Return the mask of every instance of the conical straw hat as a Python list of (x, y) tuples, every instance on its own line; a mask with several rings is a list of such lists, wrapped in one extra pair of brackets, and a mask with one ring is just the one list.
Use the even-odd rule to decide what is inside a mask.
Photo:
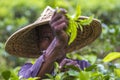
[[(16, 56), (22, 57), (35, 58), (39, 57), (42, 53), (40, 53), (40, 50), (38, 46), (38, 36), (36, 34), (35, 27), (37, 26), (41, 26), (45, 24), (48, 24), (52, 17), (52, 14), (53, 16), (55, 10), (48, 6), (43, 12), (39, 18), (33, 23), (26, 26), (17, 31), (10, 36), (6, 42), (5, 46), (5, 50), (10, 54)], [(72, 52), (72, 51), (80, 49), (85, 46), (91, 43), (92, 42), (100, 35), (101, 31), (101, 25), (99, 21), (95, 19), (94, 18), (90, 25), (83, 26), (83, 32), (80, 32), (82, 31), (78, 29), (78, 32), (77, 37), (72, 44), (71, 44), (66, 48), (67, 50), (67, 52)], [(81, 16), (80, 19), (85, 19), (89, 17)]]

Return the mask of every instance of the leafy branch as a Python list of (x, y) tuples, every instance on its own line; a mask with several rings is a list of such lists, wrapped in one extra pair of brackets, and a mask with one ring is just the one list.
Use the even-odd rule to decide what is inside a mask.
[[(68, 44), (70, 45), (75, 39), (77, 37), (77, 33), (78, 27), (81, 31), (82, 32), (83, 31), (83, 27), (84, 25), (88, 25), (92, 22), (93, 18), (93, 16), (90, 17), (82, 20), (81, 18), (80, 20), (81, 12), (80, 6), (77, 6), (76, 10), (76, 14), (71, 16), (68, 14), (66, 14), (67, 17), (69, 21), (68, 28), (67, 27), (66, 32), (69, 36), (70, 37), (69, 40)], [(58, 12), (59, 12), (59, 11), (58, 10)]]

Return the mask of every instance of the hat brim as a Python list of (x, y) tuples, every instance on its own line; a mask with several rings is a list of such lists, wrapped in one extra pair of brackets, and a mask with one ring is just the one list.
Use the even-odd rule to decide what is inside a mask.
[[(36, 58), (40, 56), (41, 55), (40, 50), (38, 46), (38, 36), (36, 34), (35, 27), (45, 25), (43, 24), (48, 24), (50, 20), (47, 20), (42, 22), (36, 23), (34, 23), (24, 27), (17, 31), (13, 34), (11, 35), (7, 41), (5, 46), (5, 50), (9, 53), (15, 56), (23, 57), (32, 58)], [(93, 20), (90, 25), (83, 26), (83, 32), (80, 32), (82, 31), (78, 29), (77, 36), (77, 37), (72, 44), (67, 47), (66, 50), (68, 52), (70, 52), (81, 49), (83, 47), (91, 43), (100, 35), (101, 31), (101, 24), (98, 20), (94, 19)], [(81, 16), (80, 19), (85, 19), (89, 17)]]

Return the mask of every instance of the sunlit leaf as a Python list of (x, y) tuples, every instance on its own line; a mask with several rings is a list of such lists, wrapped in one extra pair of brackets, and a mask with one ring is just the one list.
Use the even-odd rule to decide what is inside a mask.
[(77, 35), (77, 28), (75, 27), (77, 27), (74, 21), (71, 21), (71, 26), (70, 24), (71, 28), (72, 26), (71, 33), (70, 39), (68, 44), (71, 44), (73, 42)]
[(114, 71), (119, 78), (120, 76), (120, 69), (114, 69)]
[(37, 77), (33, 77), (35, 78), (29, 78), (26, 80), (36, 80), (40, 78)]
[(80, 23), (78, 23), (78, 27), (79, 27), (82, 32), (83, 30), (83, 28)]
[(55, 80), (60, 80), (61, 78), (61, 76), (57, 75), (55, 76)]
[(67, 73), (70, 75), (68, 76), (79, 76), (79, 72), (73, 70), (69, 70)]
[(80, 5), (77, 5), (75, 18), (78, 18), (81, 14), (81, 10)]
[(103, 60), (103, 62), (109, 62), (116, 59), (120, 58), (120, 52), (112, 52), (108, 54)]
[(73, 18), (73, 15), (71, 16), (67, 14), (66, 15), (69, 21), (68, 27), (66, 31), (66, 32), (69, 36), (70, 37), (69, 40), (68, 45), (70, 45), (75, 39), (77, 35), (77, 30), (79, 27), (82, 32), (83, 30), (83, 25), (88, 25), (92, 22), (93, 18), (93, 16), (92, 16), (89, 18), (82, 20), (79, 19), (79, 18), (81, 15), (81, 10), (79, 4), (76, 9), (76, 16), (75, 14)]
[(83, 25), (88, 25), (92, 22), (93, 18), (93, 16), (90, 16), (88, 19), (80, 20), (80, 24)]
[(56, 61), (54, 64), (55, 70), (54, 68), (54, 73), (59, 73), (60, 69), (59, 71), (59, 65)]
[(44, 74), (51, 79), (53, 79), (53, 76), (50, 74)]
[(90, 73), (85, 71), (81, 71), (79, 74), (79, 79), (82, 80), (90, 80), (91, 73), (90, 75)]

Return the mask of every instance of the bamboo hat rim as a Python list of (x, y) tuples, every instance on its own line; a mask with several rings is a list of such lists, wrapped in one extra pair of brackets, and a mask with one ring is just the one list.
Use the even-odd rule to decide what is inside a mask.
[[(36, 34), (35, 30), (34, 30), (36, 26), (41, 26), (45, 24), (48, 24), (52, 17), (52, 14), (53, 16), (55, 10), (48, 6), (43, 12), (39, 18), (33, 23), (26, 26), (20, 29), (11, 35), (8, 39), (5, 44), (5, 49), (9, 54), (20, 57), (35, 58), (39, 57), (41, 54), (39, 50), (40, 50), (37, 45), (36, 40), (37, 42), (37, 37), (34, 35)], [(89, 24), (91, 25), (85, 25), (87, 26), (83, 27), (83, 33), (79, 30), (78, 29), (78, 33), (77, 37), (72, 44), (69, 45), (66, 49), (67, 52), (72, 52), (72, 51), (80, 49), (93, 42), (100, 34), (102, 30), (100, 21), (96, 19), (92, 19), (94, 20)], [(80, 16), (80, 19), (85, 19), (89, 17), (84, 16)]]

